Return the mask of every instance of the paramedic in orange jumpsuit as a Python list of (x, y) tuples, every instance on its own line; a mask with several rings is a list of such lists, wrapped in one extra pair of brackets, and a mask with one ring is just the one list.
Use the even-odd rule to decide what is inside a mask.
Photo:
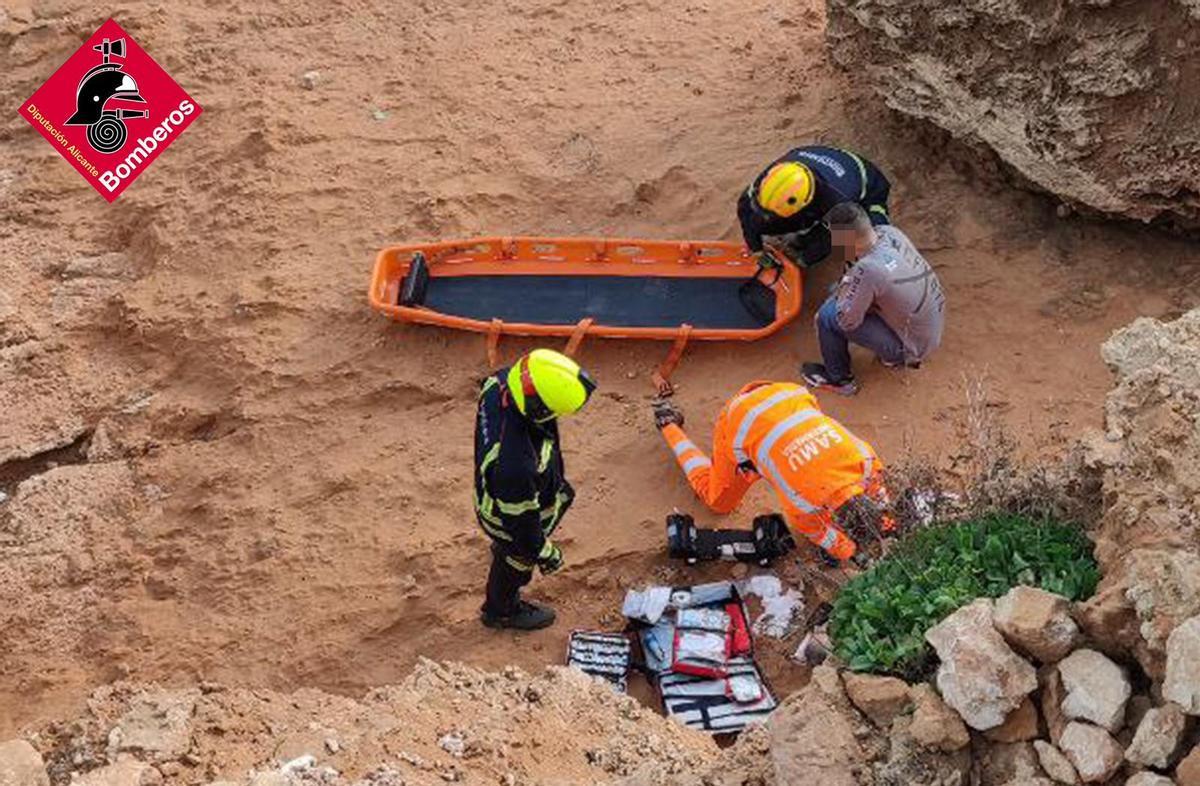
[(669, 404), (655, 404), (656, 422), (697, 496), (716, 513), (731, 513), (758, 478), (765, 478), (775, 489), (791, 529), (804, 536), (836, 561), (852, 560), (858, 550), (855, 541), (834, 524), (838, 510), (863, 493), (880, 504), (887, 500), (881, 477), (883, 466), (873, 448), (820, 410), (817, 400), (804, 386), (791, 383), (755, 382), (745, 386), (722, 410), (715, 425), (713, 454), (710, 460), (684, 433), (682, 413)]

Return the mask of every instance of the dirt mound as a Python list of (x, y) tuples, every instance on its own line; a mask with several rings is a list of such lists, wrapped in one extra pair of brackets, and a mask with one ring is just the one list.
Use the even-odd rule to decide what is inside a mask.
[(95, 772), (127, 759), (152, 764), (166, 786), (193, 786), (210, 783), (344, 786), (429, 785), (451, 782), (498, 784), (587, 784), (636, 775), (642, 783), (655, 784), (671, 773), (703, 767), (718, 758), (718, 749), (708, 737), (668, 721), (598, 682), (566, 668), (551, 668), (534, 677), (511, 667), (496, 675), (459, 665), (423, 661), (402, 684), (373, 690), (357, 701), (309, 689), (287, 694), (203, 684), (199, 689), (173, 690), (120, 682), (92, 693), (86, 714), (73, 722), (54, 724), (32, 738), (45, 760), (53, 785), (67, 784), (75, 773)]
[(1115, 371), (1117, 384), (1106, 400), (1106, 434), (1092, 437), (1089, 446), (1093, 463), (1103, 470), (1104, 495), (1109, 504), (1094, 538), (1104, 575), (1097, 597), (1088, 604), (1086, 621), (1096, 640), (1133, 651), (1148, 675), (1162, 677), (1167, 637), (1181, 622), (1200, 612), (1200, 429), (1200, 310), (1193, 310), (1171, 323), (1142, 318), (1115, 334), (1103, 347), (1104, 359)]
[(1143, 220), (1170, 218), (1193, 228), (1200, 224), (1200, 62), (1186, 54), (1200, 48), (1200, 8), (1190, 0), (1097, 3), (1044, 0), (946, 2), (934, 0), (898, 4), (887, 0), (829, 0), (829, 35), (835, 59), (847, 68), (866, 73), (891, 108), (935, 123), (958, 138), (986, 145), (1031, 182), (1067, 201)]

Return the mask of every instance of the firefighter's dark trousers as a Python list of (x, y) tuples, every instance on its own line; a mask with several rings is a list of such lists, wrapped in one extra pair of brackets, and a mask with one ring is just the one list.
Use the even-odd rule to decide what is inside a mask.
[(503, 617), (514, 613), (519, 602), (520, 590), (531, 581), (535, 564), (517, 555), (510, 544), (499, 541), (492, 541), (492, 561), (486, 588), (486, 599), (483, 610), (486, 614)]

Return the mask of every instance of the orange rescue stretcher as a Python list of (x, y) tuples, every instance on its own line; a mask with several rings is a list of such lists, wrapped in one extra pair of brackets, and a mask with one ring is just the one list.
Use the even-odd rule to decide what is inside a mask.
[(656, 385), (666, 393), (671, 388), (667, 381), (689, 340), (750, 341), (773, 335), (800, 313), (802, 302), (802, 276), (798, 266), (773, 259), (764, 267), (741, 244), (724, 242), (690, 242), (620, 239), (528, 237), (487, 237), (466, 240), (385, 247), (378, 253), (369, 292), (371, 307), (399, 321), (432, 325), (487, 334), (489, 363), (497, 366), (499, 337), (505, 335), (567, 338), (566, 354), (574, 354), (585, 337), (672, 340), (673, 349), (653, 377)]

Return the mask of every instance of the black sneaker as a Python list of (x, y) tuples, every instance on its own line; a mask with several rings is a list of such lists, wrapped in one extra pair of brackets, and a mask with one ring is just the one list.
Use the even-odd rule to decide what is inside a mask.
[(534, 630), (546, 628), (553, 624), (556, 618), (555, 612), (550, 608), (522, 600), (518, 602), (516, 609), (510, 614), (505, 616), (495, 615), (484, 610), (481, 614), (481, 622), (487, 627), (497, 629)]
[(803, 363), (801, 375), (807, 385), (814, 388), (828, 390), (847, 397), (854, 396), (860, 389), (853, 375), (839, 381), (830, 380), (825, 366), (820, 363)]

